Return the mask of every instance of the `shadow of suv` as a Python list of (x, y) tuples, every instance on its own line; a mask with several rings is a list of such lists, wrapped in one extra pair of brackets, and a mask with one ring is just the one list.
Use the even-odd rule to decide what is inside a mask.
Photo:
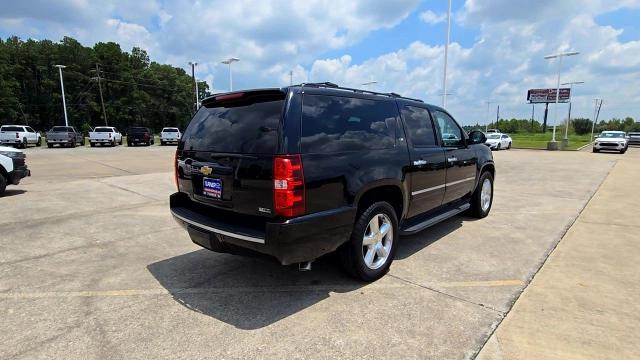
[(485, 217), (491, 209), (495, 171), (491, 150), (484, 145), (486, 138), (482, 132), (466, 133), (445, 109), (392, 93), (386, 94), (342, 87), (329, 83), (297, 85), (279, 89), (259, 89), (214, 95), (204, 101), (179, 142), (175, 160), (175, 176), (178, 192), (170, 196), (170, 209), (175, 219), (186, 228), (193, 242), (212, 251), (239, 254), (261, 253), (273, 256), (283, 265), (301, 263), (301, 269), (309, 269), (310, 261), (338, 249), (343, 267), (352, 275), (368, 282), (385, 275), (394, 258), (399, 235), (412, 234), (465, 211), (478, 218)]

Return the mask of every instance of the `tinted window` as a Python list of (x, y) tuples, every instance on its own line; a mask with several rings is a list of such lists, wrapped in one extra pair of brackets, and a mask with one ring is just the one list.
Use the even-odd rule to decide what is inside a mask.
[(21, 132), (25, 131), (24, 130), (23, 127), (13, 126), (2, 126), (1, 128), (0, 126), (0, 131)]
[(133, 127), (128, 129), (128, 133), (140, 133), (149, 132), (149, 129), (144, 127)]
[(302, 138), (302, 151), (306, 153), (319, 153), (393, 148), (395, 144), (395, 131), (397, 124), (397, 108), (394, 102), (390, 102), (342, 97), (315, 95), (305, 95), (303, 101)]
[(96, 127), (94, 130), (94, 132), (101, 133), (113, 132), (112, 128), (106, 127)]
[(502, 135), (502, 138), (505, 139), (509, 136), (506, 135)]
[(55, 126), (50, 130), (53, 132), (72, 132), (74, 131), (72, 127), (59, 126)]
[(284, 103), (284, 94), (253, 96), (247, 98), (230, 102), (216, 103), (202, 106), (196, 114), (184, 134), (185, 149), (237, 153), (272, 153), (276, 151), (278, 130)]
[(178, 129), (172, 128), (166, 128), (161, 131), (165, 132), (178, 132)]
[(30, 127), (26, 127), (27, 131), (30, 132), (35, 132), (35, 130), (34, 130)]
[(415, 147), (428, 146), (432, 146), (436, 145), (434, 130), (430, 115), (427, 109), (409, 106), (405, 106), (402, 110), (402, 115), (407, 128), (407, 135)]
[(459, 146), (463, 145), (463, 137), (462, 132), (460, 128), (457, 124), (450, 116), (443, 112), (439, 111), (434, 111), (434, 115), (436, 119), (440, 132), (444, 146)]

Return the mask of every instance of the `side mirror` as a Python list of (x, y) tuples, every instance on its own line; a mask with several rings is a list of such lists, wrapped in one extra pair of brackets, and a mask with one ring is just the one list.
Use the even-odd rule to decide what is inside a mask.
[(475, 130), (470, 133), (469, 134), (469, 143), (472, 144), (483, 144), (487, 141), (486, 135), (481, 131)]

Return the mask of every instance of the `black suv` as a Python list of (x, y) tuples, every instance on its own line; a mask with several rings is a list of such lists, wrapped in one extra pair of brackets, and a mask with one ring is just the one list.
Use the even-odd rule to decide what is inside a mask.
[(179, 143), (175, 159), (175, 176), (178, 192), (170, 196), (170, 208), (175, 219), (186, 228), (193, 242), (212, 251), (238, 254), (259, 253), (274, 256), (282, 265), (300, 263), (302, 269), (308, 269), (312, 260), (337, 249), (346, 271), (369, 282), (385, 274), (394, 258), (399, 235), (412, 234), (464, 211), (481, 218), (488, 214), (492, 205), (495, 170), (490, 149), (484, 145), (486, 138), (482, 132), (466, 133), (444, 109), (392, 93), (384, 94), (321, 83), (300, 85), (277, 89), (261, 89), (215, 95), (203, 101)]

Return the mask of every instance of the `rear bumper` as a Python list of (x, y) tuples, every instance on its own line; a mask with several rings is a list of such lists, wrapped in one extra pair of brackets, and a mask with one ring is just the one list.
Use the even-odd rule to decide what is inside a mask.
[(228, 211), (222, 211), (203, 206), (191, 201), (185, 193), (176, 193), (170, 196), (170, 209), (175, 220), (187, 230), (193, 242), (212, 251), (239, 254), (257, 253), (273, 256), (283, 265), (312, 260), (325, 254), (332, 252), (349, 239), (355, 219), (356, 209), (349, 206), (279, 221), (238, 214)]
[(22, 140), (18, 139), (12, 139), (10, 140), (0, 140), (0, 145), (11, 145), (22, 144)]

